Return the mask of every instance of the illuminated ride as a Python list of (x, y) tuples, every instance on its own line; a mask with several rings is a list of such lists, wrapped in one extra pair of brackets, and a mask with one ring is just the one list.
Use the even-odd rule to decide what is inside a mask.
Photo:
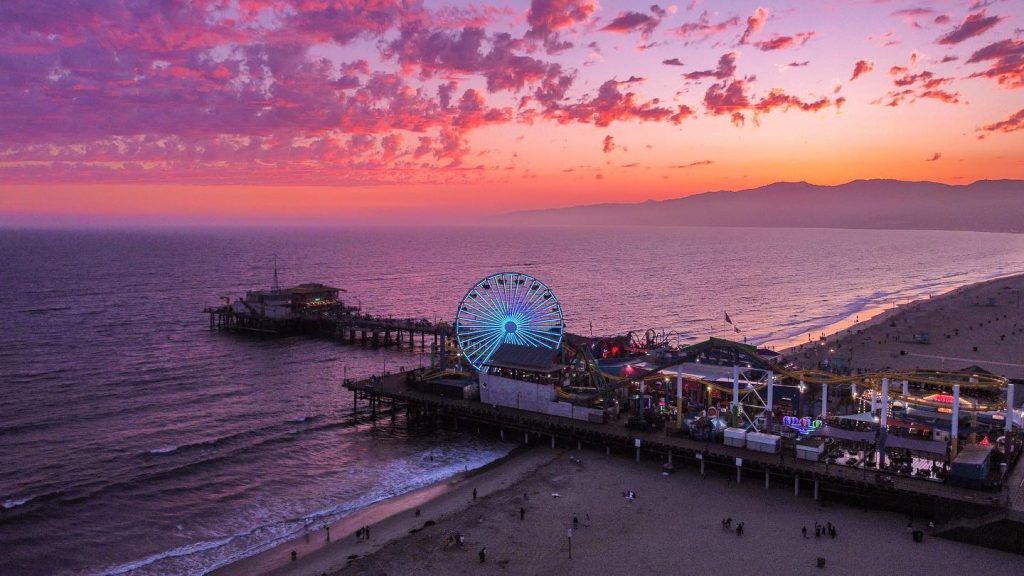
[(462, 356), (479, 372), (502, 343), (559, 350), (564, 335), (564, 325), (561, 306), (549, 287), (531, 275), (515, 272), (500, 272), (482, 279), (469, 289), (459, 306), (455, 326), (456, 337)]

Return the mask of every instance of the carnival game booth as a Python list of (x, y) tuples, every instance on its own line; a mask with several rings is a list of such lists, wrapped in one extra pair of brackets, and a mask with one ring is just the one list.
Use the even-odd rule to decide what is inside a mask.
[(795, 443), (795, 452), (796, 458), (801, 460), (818, 461), (824, 459), (825, 449), (825, 438), (820, 437), (806, 436), (798, 439)]
[(743, 428), (729, 427), (724, 430), (724, 445), (733, 447), (746, 448), (748, 431)]
[(768, 453), (778, 453), (781, 446), (781, 437), (777, 435), (757, 432), (749, 432), (746, 436), (746, 449), (754, 451)]
[(952, 485), (978, 489), (989, 487), (988, 475), (991, 469), (991, 462), (993, 449), (992, 445), (973, 444), (964, 446), (953, 462), (949, 472), (948, 482)]

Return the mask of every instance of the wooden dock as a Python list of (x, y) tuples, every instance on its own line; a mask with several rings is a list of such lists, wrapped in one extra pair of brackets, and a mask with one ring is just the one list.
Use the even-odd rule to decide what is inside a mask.
[(886, 482), (879, 482), (874, 471), (822, 462), (798, 460), (791, 454), (766, 454), (693, 439), (667, 431), (645, 432), (627, 429), (624, 421), (595, 423), (498, 406), (486, 405), (474, 400), (438, 396), (415, 389), (415, 372), (405, 372), (344, 384), (353, 393), (354, 409), (361, 401), (368, 403), (373, 414), (406, 410), (410, 424), (430, 420), (451, 428), (469, 431), (483, 427), (505, 439), (531, 444), (541, 442), (569, 448), (588, 448), (627, 454), (638, 459), (656, 457), (678, 470), (690, 468), (703, 474), (709, 470), (732, 475), (740, 482), (786, 483), (793, 486), (794, 493), (811, 493), (815, 499), (829, 498), (926, 514), (940, 521), (966, 517), (982, 518), (1005, 507), (1005, 493), (969, 490), (926, 479), (886, 474)]
[(207, 307), (203, 312), (209, 315), (210, 330), (229, 330), (269, 334), (292, 335), (300, 334), (332, 339), (346, 344), (379, 347), (436, 348), (445, 336), (446, 328), (445, 324), (413, 319), (398, 319), (350, 313), (345, 310), (332, 309), (304, 311), (299, 318), (279, 320), (259, 316), (255, 314), (238, 314), (229, 305), (215, 307)]

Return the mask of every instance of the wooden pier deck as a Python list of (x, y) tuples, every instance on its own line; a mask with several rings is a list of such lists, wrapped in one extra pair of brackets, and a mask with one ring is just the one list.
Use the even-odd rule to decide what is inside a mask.
[(232, 330), (270, 334), (301, 334), (330, 338), (347, 344), (378, 347), (393, 347), (425, 348), (438, 345), (441, 339), (445, 337), (445, 324), (421, 320), (401, 318), (397, 319), (360, 314), (340, 313), (331, 309), (305, 311), (300, 318), (277, 320), (258, 316), (254, 314), (238, 314), (229, 306), (207, 307), (203, 312), (210, 316), (210, 329)]
[(355, 402), (368, 401), (375, 413), (380, 405), (394, 410), (407, 409), (411, 420), (425, 415), (459, 425), (475, 424), (500, 431), (502, 438), (519, 440), (525, 443), (550, 442), (554, 446), (601, 448), (649, 457), (653, 455), (672, 464), (675, 469), (690, 467), (705, 472), (705, 467), (735, 475), (741, 482), (784, 482), (792, 484), (795, 493), (811, 491), (816, 499), (825, 493), (845, 499), (925, 511), (942, 520), (945, 513), (947, 517), (983, 516), (1003, 507), (1006, 500), (1005, 493), (970, 490), (924, 479), (894, 475), (885, 483), (878, 483), (875, 472), (860, 468), (796, 459), (790, 454), (766, 454), (727, 446), (717, 442), (700, 441), (662, 431), (644, 432), (627, 429), (624, 421), (595, 423), (504, 407), (483, 404), (478, 401), (440, 396), (414, 389), (406, 372), (373, 379), (347, 383), (345, 387), (353, 392)]

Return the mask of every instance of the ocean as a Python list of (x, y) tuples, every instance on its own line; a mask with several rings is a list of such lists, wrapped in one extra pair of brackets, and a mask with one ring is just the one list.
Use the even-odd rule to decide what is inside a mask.
[(374, 314), (450, 320), (469, 286), (497, 270), (524, 271), (548, 283), (562, 304), (568, 332), (603, 335), (655, 329), (684, 344), (714, 335), (766, 344), (791, 340), (863, 311), (941, 292), (962, 284), (1024, 271), (1024, 235), (967, 232), (724, 228), (477, 228), (317, 229), (0, 230), (0, 500), (0, 574), (200, 574), (379, 501), (500, 458), (514, 446), (463, 434), (409, 435), (401, 425), (371, 424), (355, 415), (341, 381), (429, 363), (429, 353), (355, 347), (302, 337), (271, 338), (210, 331), (203, 307), (271, 284), (276, 256), (283, 285), (314, 281), (344, 287), (343, 299)]

